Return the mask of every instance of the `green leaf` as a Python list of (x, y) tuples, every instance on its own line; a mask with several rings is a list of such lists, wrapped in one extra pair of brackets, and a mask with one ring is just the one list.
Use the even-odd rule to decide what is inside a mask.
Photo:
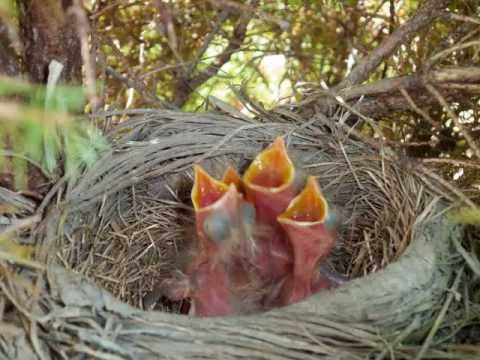
[(0, 16), (4, 16), (13, 17), (15, 14), (15, 9), (14, 2), (11, 0), (0, 0)]
[(462, 207), (450, 211), (448, 215), (449, 219), (454, 222), (467, 225), (480, 225), (480, 207), (471, 208), (473, 207)]
[(34, 250), (33, 246), (27, 245), (22, 245), (18, 244), (14, 241), (8, 237), (2, 236), (0, 233), (0, 251), (4, 256), (1, 258), (9, 260), (14, 262), (15, 260), (20, 259), (28, 261), (32, 259), (32, 257)]

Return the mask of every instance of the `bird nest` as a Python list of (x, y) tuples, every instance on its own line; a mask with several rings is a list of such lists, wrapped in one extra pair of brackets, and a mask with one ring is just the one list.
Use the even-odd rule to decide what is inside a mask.
[[(432, 185), (362, 141), (354, 140), (336, 123), (319, 120), (297, 125), (293, 122), (260, 122), (218, 114), (193, 114), (163, 111), (132, 111), (128, 121), (121, 123), (110, 136), (115, 147), (79, 179), (65, 187), (64, 200), (51, 207), (39, 235), (45, 245), (41, 254), (48, 263), (46, 274), (37, 271), (35, 278), (43, 291), (37, 305), (31, 309), (36, 319), (28, 351), (48, 357), (55, 355), (71, 358), (81, 352), (100, 358), (179, 357), (313, 358), (320, 355), (336, 358), (363, 358), (373, 351), (384, 355), (388, 353), (387, 342), (400, 341), (429, 322), (442, 300), (451, 278), (450, 239), (459, 236), (458, 229), (444, 220), (445, 204)], [(283, 136), (297, 168), (316, 177), (329, 203), (342, 214), (336, 246), (329, 261), (330, 267), (350, 280), (336, 289), (322, 291), (296, 304), (249, 316), (198, 318), (181, 315), (183, 304), (157, 299), (155, 311), (142, 311), (143, 306), (154, 294), (155, 284), (178, 271), (191, 248), (193, 224), (190, 196), (193, 163), (200, 163), (213, 175), (219, 177), (226, 166), (232, 164), (240, 170), (244, 169), (257, 153), (279, 135)], [(23, 288), (24, 297), (28, 300), (30, 290)]]

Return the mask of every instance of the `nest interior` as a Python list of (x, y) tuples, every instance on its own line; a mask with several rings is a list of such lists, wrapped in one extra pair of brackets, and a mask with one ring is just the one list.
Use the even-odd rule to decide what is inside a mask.
[[(187, 261), (195, 243), (193, 232), (193, 214), (189, 196), (192, 183), (192, 165), (199, 162), (213, 175), (219, 177), (227, 165), (234, 165), (239, 171), (243, 170), (257, 153), (279, 135), (285, 136), (289, 152), (299, 173), (316, 176), (329, 203), (340, 215), (341, 221), (337, 243), (329, 263), (337, 271), (351, 278), (362, 277), (382, 269), (399, 258), (412, 241), (421, 219), (428, 219), (436, 208), (432, 205), (439, 199), (417, 177), (379, 155), (376, 150), (361, 142), (350, 139), (332, 123), (311, 123), (303, 127), (281, 122), (253, 122), (215, 114), (200, 115), (149, 111), (134, 116), (111, 134), (115, 149), (71, 187), (67, 194), (67, 208), (71, 210), (57, 256), (66, 267), (83, 274), (124, 302), (140, 308), (160, 280), (172, 276)], [(178, 312), (183, 306), (165, 301), (157, 309)]]

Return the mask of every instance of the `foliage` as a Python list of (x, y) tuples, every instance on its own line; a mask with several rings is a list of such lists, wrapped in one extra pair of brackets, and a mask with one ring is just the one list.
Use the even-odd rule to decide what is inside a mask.
[[(189, 111), (199, 111), (216, 105), (208, 100), (210, 95), (229, 103), (242, 112), (252, 113), (248, 102), (259, 108), (272, 108), (285, 103), (301, 103), (306, 97), (316, 93), (321, 82), (330, 88), (342, 81), (359, 62), (412, 16), (422, 2), (416, 0), (396, 1), (339, 1), (221, 0), (129, 1), (87, 0), (85, 4), (92, 34), (92, 49), (96, 51), (97, 75), (100, 80), (99, 95), (105, 108), (152, 107), (177, 106)], [(448, 160), (438, 163), (444, 176), (451, 178), (459, 170), (465, 171), (461, 186), (474, 187), (478, 172), (475, 167), (452, 166), (453, 159), (471, 160), (472, 152), (461, 131), (442, 106), (437, 104), (426, 107), (424, 112), (432, 121), (410, 109), (380, 115), (376, 119), (386, 141), (410, 156)], [(455, 44), (474, 39), (476, 28), (475, 18), (480, 15), (476, 0), (450, 1), (450, 12), (471, 20), (440, 20), (418, 32), (411, 42), (402, 46), (369, 74), (368, 82), (414, 73), (421, 70), (433, 56)], [(15, 133), (16, 141), (9, 145), (17, 152), (24, 148), (33, 161), (40, 162), (46, 173), (52, 174), (62, 146), (68, 153), (65, 158), (68, 174), (79, 165), (91, 163), (95, 158), (97, 137), (91, 129), (83, 130), (76, 120), (72, 126), (77, 136), (67, 136), (65, 127), (62, 135), (54, 128), (42, 130), (31, 118), (35, 110), (43, 107), (41, 91), (36, 95), (26, 96), (22, 89), (21, 95), (28, 98), (30, 108), (21, 111), (28, 129), (15, 126), (10, 128), (10, 137)], [(478, 97), (464, 96), (451, 109), (472, 132), (473, 138), (478, 137)], [(432, 66), (475, 65), (479, 59), (478, 46), (471, 46), (439, 58)], [(15, 3), (11, 0), (0, 0), (0, 18), (14, 31)], [(14, 167), (18, 171), (25, 167), (25, 162), (15, 158)], [(65, 90), (65, 99), (81, 99)], [(369, 126), (364, 124), (362, 133), (373, 134)], [(80, 104), (66, 104), (69, 110), (78, 109)], [(44, 134), (50, 134), (50, 138), (40, 141)], [(47, 110), (57, 112), (56, 104)], [(242, 23), (247, 29), (242, 36)]]
[[(104, 59), (106, 68), (104, 102), (114, 108), (162, 106), (156, 99), (170, 103), (175, 102), (179, 92), (188, 92), (186, 100), (173, 104), (189, 111), (201, 111), (212, 105), (208, 100), (210, 95), (229, 103), (242, 112), (250, 113), (251, 108), (245, 105), (246, 101), (268, 109), (287, 103), (299, 103), (308, 95), (317, 91), (321, 82), (332, 88), (348, 75), (354, 66), (410, 18), (424, 1), (413, 0), (401, 1), (334, 1), (330, 0), (310, 1), (247, 1), (225, 0), (119, 1), (113, 5), (108, 0), (90, 0), (89, 11), (95, 31), (99, 58)], [(451, 179), (460, 168), (465, 173), (461, 186), (473, 187), (479, 172), (472, 167), (452, 166), (452, 159), (472, 159), (470, 146), (444, 107), (436, 102), (425, 107), (424, 116), (410, 108), (377, 116), (379, 128), (388, 143), (410, 156), (425, 158), (447, 158), (446, 164), (437, 163), (443, 175)], [(450, 1), (449, 11), (465, 18), (454, 20), (444, 18), (417, 32), (411, 42), (400, 47), (393, 55), (386, 58), (368, 77), (368, 82), (421, 72), (432, 57), (454, 45), (474, 39), (478, 25), (479, 8), (476, 0)], [(474, 136), (479, 137), (478, 95), (460, 97), (452, 109)], [(470, 46), (441, 57), (431, 64), (434, 68), (463, 65), (474, 66), (479, 60), (478, 46)], [(237, 28), (244, 14), (248, 14), (248, 24), (245, 38), (239, 38)], [(194, 80), (212, 65), (215, 71), (197, 86)], [(223, 54), (239, 39), (241, 43), (231, 51), (226, 61), (220, 61)]]
[(14, 6), (13, 1), (7, 0), (0, 0), (0, 18), (3, 18), (14, 15)]
[[(146, 6), (145, 2), (119, 2), (116, 7), (104, 0), (92, 1), (92, 12), (99, 44), (109, 66), (113, 67), (120, 73), (140, 81), (165, 101), (173, 96), (179, 74), (187, 67), (195, 65), (191, 72), (197, 73), (213, 62), (216, 56), (226, 48), (236, 22), (243, 11), (250, 12), (251, 16), (246, 37), (241, 47), (223, 67), (191, 96), (186, 108), (193, 109), (200, 104), (207, 93), (233, 102), (234, 94), (227, 89), (229, 85), (243, 85), (248, 95), (271, 106), (280, 100), (280, 96), (271, 97), (269, 91), (283, 87), (279, 94), (285, 96), (294, 95), (297, 83), (325, 81), (328, 85), (338, 83), (350, 70), (353, 63), (370, 52), (387, 35), (408, 18), (418, 5), (416, 0), (398, 2), (391, 10), (385, 1), (260, 1), (257, 10), (251, 2), (236, 1), (177, 0), (159, 8), (158, 2), (152, 2), (152, 6)], [(373, 75), (372, 79), (401, 74), (418, 66), (425, 56), (437, 46), (442, 36), (450, 29), (443, 25), (440, 32), (421, 33), (416, 47), (400, 49), (395, 59), (388, 61)], [(273, 82), (266, 64), (271, 56), (281, 56), (283, 64), (282, 71)], [(125, 96), (119, 97), (123, 84), (112, 80), (109, 85), (107, 104), (126, 100)], [(209, 46), (199, 60), (195, 58), (206, 41)], [(146, 100), (138, 93), (134, 101), (139, 106)], [(226, 7), (228, 15), (224, 21), (220, 14)], [(214, 31), (218, 31), (209, 43), (209, 35)]]
[(22, 264), (30, 262), (34, 251), (34, 247), (27, 245), (20, 245), (15, 242), (8, 237), (0, 235), (0, 260), (7, 260), (13, 262), (17, 262)]
[[(83, 110), (84, 104), (83, 89), (79, 87), (58, 86), (53, 94), (47, 95), (46, 87), (41, 85), (35, 85), (9, 78), (0, 78), (0, 98), (10, 100), (0, 102), (0, 121), (2, 132), (0, 138), (3, 149), (12, 149), (0, 152), (0, 159), (5, 168), (13, 167), (13, 171), (17, 188), (26, 188), (26, 180), (27, 161), (40, 168), (43, 174), (49, 177), (54, 176), (60, 159), (64, 159), (64, 171), (68, 178), (77, 175), (79, 170), (94, 163), (100, 153), (108, 148), (106, 141), (95, 127), (75, 118), (74, 112), (79, 112)], [(22, 102), (13, 100), (21, 98)], [(6, 158), (13, 160), (5, 162)]]
[[(243, 86), (247, 94), (271, 107), (283, 97), (295, 95), (296, 84), (300, 82), (316, 82), (323, 80), (330, 84), (339, 82), (349, 70), (351, 63), (371, 50), (384, 35), (385, 28), (397, 26), (416, 6), (416, 1), (406, 1), (397, 7), (391, 24), (388, 23), (388, 7), (384, 6), (377, 10), (379, 1), (364, 2), (350, 1), (260, 1), (257, 11), (251, 2), (230, 1), (177, 0), (164, 7), (146, 6), (140, 2), (122, 2), (117, 6), (110, 6), (108, 1), (93, 1), (92, 11), (95, 17), (96, 32), (108, 64), (118, 71), (142, 82), (164, 100), (173, 97), (179, 72), (193, 64), (192, 73), (198, 73), (214, 60), (227, 46), (235, 24), (242, 12), (252, 12), (247, 35), (241, 47), (220, 70), (193, 94), (186, 105), (186, 109), (196, 109), (209, 93), (234, 103), (235, 94), (229, 89), (229, 85)], [(282, 62), (281, 72), (272, 76), (267, 68), (272, 55)], [(108, 93), (108, 99), (121, 100), (118, 96), (123, 84), (111, 81)], [(195, 59), (199, 50), (217, 28), (219, 28), (200, 60)], [(225, 2), (229, 5), (227, 18), (222, 23), (220, 15)], [(392, 63), (388, 71), (392, 74), (397, 73), (398, 64)], [(139, 107), (145, 99), (135, 95), (135, 102)]]
[(474, 225), (480, 225), (480, 208), (476, 207), (477, 208), (467, 207), (461, 207), (450, 211), (449, 216), (451, 220), (457, 223), (463, 224)]

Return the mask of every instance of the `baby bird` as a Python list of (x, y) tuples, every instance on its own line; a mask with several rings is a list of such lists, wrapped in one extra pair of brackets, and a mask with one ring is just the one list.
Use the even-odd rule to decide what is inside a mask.
[(319, 266), (320, 260), (328, 255), (333, 247), (335, 239), (335, 234), (331, 224), (327, 221), (328, 205), (320, 190), (314, 177), (309, 176), (304, 189), (290, 203), (287, 209), (277, 217), (278, 221), (286, 233), (293, 253), (293, 268), (282, 291), (279, 299), (282, 306), (297, 302), (311, 295), (314, 288), (316, 291), (333, 286), (330, 280), (321, 274)]
[(244, 225), (253, 222), (254, 210), (243, 198), (233, 183), (227, 184), (212, 178), (197, 164), (194, 168), (195, 179), (192, 194), (192, 201), (194, 206), (196, 221), (196, 231), (199, 243), (199, 250), (195, 260), (187, 272), (191, 280), (191, 287), (190, 294), (194, 314), (201, 316), (225, 315), (239, 312), (241, 307), (241, 295), (237, 292), (252, 281), (248, 272), (242, 269), (244, 258), (238, 254), (248, 254), (248, 235)]
[(245, 172), (242, 181), (245, 191), (246, 199), (254, 205), (256, 210), (256, 226), (264, 230), (259, 232), (256, 240), (258, 245), (257, 267), (265, 282), (276, 283), (286, 276), (291, 269), (292, 259), (286, 237), (276, 218), (284, 211), (295, 194), (294, 182), (295, 176), (295, 170), (293, 164), (288, 156), (283, 139), (279, 137), (272, 144), (257, 155)]
[(194, 183), (191, 194), (195, 215), (198, 250), (194, 258), (185, 270), (182, 279), (164, 281), (164, 295), (173, 300), (190, 299), (192, 316), (220, 316), (249, 313), (298, 302), (319, 290), (338, 285), (334, 277), (326, 276), (319, 265), (329, 254), (335, 241), (334, 217), (314, 177), (309, 176), (303, 189), (298, 193), (298, 178), (293, 164), (288, 155), (283, 139), (279, 136), (272, 144), (259, 153), (241, 177), (231, 165), (226, 169), (221, 180), (216, 180), (198, 165), (194, 165)]

